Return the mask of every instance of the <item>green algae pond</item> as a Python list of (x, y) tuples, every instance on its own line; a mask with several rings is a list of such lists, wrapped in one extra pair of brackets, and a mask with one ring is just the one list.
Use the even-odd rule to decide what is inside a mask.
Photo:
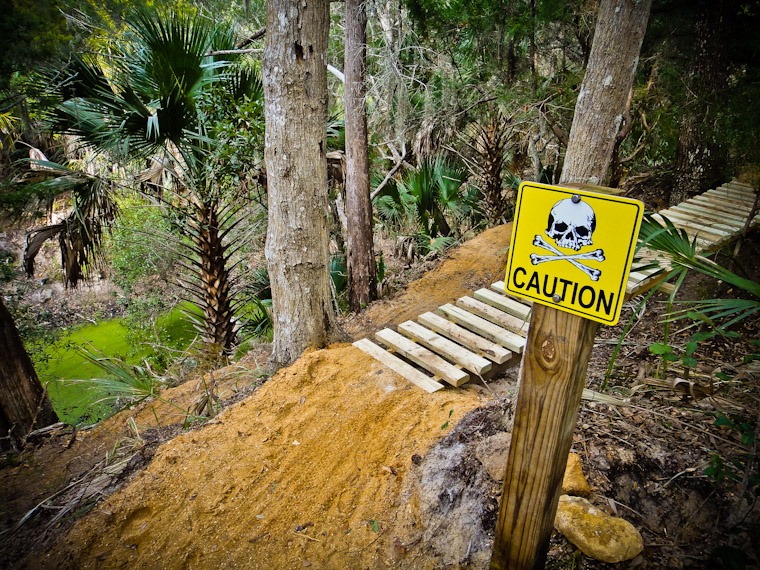
[[(113, 411), (113, 395), (93, 381), (103, 376), (103, 371), (83, 354), (83, 350), (97, 357), (112, 357), (130, 364), (139, 364), (156, 356), (156, 347), (148, 342), (139, 342), (129, 329), (129, 320), (117, 318), (72, 327), (65, 331), (52, 342), (42, 345), (33, 354), (35, 367), (42, 384), (46, 384), (52, 403), (61, 421), (76, 424), (89, 424), (102, 420)], [(187, 348), (195, 337), (195, 332), (182, 314), (181, 309), (177, 308), (158, 319), (155, 324), (155, 332), (163, 346), (180, 350)]]

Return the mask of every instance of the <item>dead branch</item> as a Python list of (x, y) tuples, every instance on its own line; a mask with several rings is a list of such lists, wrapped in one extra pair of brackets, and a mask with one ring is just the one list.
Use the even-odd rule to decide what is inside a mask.
[(374, 199), (380, 192), (393, 176), (401, 167), (404, 163), (408, 152), (405, 148), (402, 155), (396, 164), (388, 173), (382, 182), (378, 186), (370, 195), (370, 200), (374, 200)]

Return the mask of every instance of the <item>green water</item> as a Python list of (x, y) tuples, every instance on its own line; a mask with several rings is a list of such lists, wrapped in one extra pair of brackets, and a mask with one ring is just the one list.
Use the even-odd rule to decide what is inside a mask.
[[(154, 348), (148, 344), (130, 342), (130, 333), (123, 319), (111, 319), (92, 324), (77, 326), (67, 331), (53, 343), (43, 347), (36, 357), (35, 367), (41, 381), (48, 384), (48, 393), (61, 421), (73, 423), (89, 423), (101, 420), (112, 411), (112, 400), (107, 392), (88, 380), (102, 376), (102, 371), (81, 355), (82, 348), (93, 354), (119, 358), (130, 364), (139, 364), (143, 358), (150, 358), (154, 353)], [(156, 326), (162, 344), (174, 348), (186, 348), (195, 336), (192, 326), (185, 320), (178, 308), (157, 319)]]

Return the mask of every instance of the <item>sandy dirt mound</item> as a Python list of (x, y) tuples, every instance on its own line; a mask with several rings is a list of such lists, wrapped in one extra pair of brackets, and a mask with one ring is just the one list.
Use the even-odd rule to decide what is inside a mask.
[(281, 568), (387, 568), (390, 564), (387, 530), (398, 516), (398, 498), (414, 455), (422, 455), (451, 429), (460, 418), (486, 400), (480, 389), (443, 390), (430, 395), (419, 390), (348, 344), (306, 354), (291, 367), (282, 370), (251, 397), (228, 409), (203, 429), (184, 434), (159, 448), (151, 465), (122, 490), (108, 498), (45, 555), (27, 563), (26, 568)]
[[(88, 477), (88, 473), (102, 469), (109, 457), (117, 458), (125, 453), (115, 453), (126, 439), (135, 436), (128, 423), (132, 419), (139, 430), (155, 428), (176, 432), (189, 417), (185, 410), (192, 410), (204, 394), (203, 386), (210, 387), (213, 375), (214, 395), (224, 401), (239, 399), (253, 390), (262, 380), (259, 362), (266, 359), (260, 354), (251, 353), (235, 364), (205, 375), (205, 384), (196, 378), (162, 392), (160, 400), (152, 400), (110, 417), (93, 428), (75, 431), (68, 425), (55, 430), (47, 441), (35, 441), (36, 447), (27, 450), (19, 457), (18, 464), (0, 469), (0, 529), (5, 530), (11, 528), (31, 509), (70, 483)], [(4, 556), (0, 552), (0, 568), (5, 563)], [(164, 438), (173, 435), (167, 432)]]
[(353, 315), (343, 325), (347, 333), (355, 339), (366, 337), (383, 328), (398, 324), (407, 320), (413, 320), (420, 314), (427, 311), (436, 312), (438, 306), (451, 302), (461, 296), (470, 294), (477, 289), (490, 286), (493, 282), (504, 279), (508, 249), (511, 237), (512, 223), (489, 229), (455, 249), (439, 266), (408, 285), (405, 290), (386, 300), (381, 300), (373, 303), (358, 315)]

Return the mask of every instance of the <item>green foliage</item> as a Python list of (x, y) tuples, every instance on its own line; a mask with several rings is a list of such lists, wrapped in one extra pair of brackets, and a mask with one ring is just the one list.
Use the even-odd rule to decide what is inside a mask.
[(747, 298), (731, 299), (712, 299), (690, 302), (691, 307), (672, 315), (671, 319), (689, 318), (694, 321), (694, 325), (704, 323), (715, 328), (715, 334), (726, 334), (729, 327), (747, 318), (760, 310), (760, 284), (751, 280), (743, 278), (705, 257), (696, 253), (696, 238), (690, 241), (684, 230), (678, 229), (665, 217), (665, 226), (661, 225), (648, 213), (643, 220), (639, 236), (639, 247), (644, 247), (667, 254), (673, 268), (679, 273), (694, 270), (714, 279), (731, 285), (746, 294)]
[(729, 416), (721, 412), (716, 412), (714, 425), (735, 434), (745, 449), (740, 456), (729, 461), (717, 454), (713, 454), (708, 467), (703, 471), (714, 484), (722, 484), (738, 485), (744, 496), (750, 500), (755, 499), (760, 492), (760, 471), (757, 460), (755, 445), (755, 425), (744, 418), (733, 415)]
[(167, 238), (164, 247), (181, 258), (186, 271), (183, 290), (197, 311), (189, 309), (186, 316), (195, 323), (204, 342), (230, 351), (235, 335), (233, 315), (235, 308), (231, 259), (246, 242), (246, 235), (239, 228), (254, 185), (248, 176), (260, 160), (263, 143), (263, 88), (255, 68), (236, 65), (209, 52), (229, 50), (235, 46), (232, 30), (195, 13), (178, 10), (139, 10), (128, 18), (126, 41), (116, 42), (106, 53), (80, 54), (72, 59), (61, 92), (62, 101), (50, 125), (59, 131), (76, 136), (79, 143), (119, 161), (147, 161), (149, 168), (138, 176), (153, 200), (169, 213), (172, 228), (180, 237)]
[(338, 254), (331, 257), (329, 269), (330, 275), (337, 294), (339, 295), (346, 290), (348, 284), (347, 275), (347, 263), (346, 258), (342, 255)]
[(14, 268), (15, 256), (10, 252), (0, 250), (0, 283), (9, 282), (15, 277), (15, 272)]
[(671, 362), (681, 359), (685, 367), (693, 367), (698, 364), (695, 355), (699, 343), (718, 335), (728, 338), (740, 338), (739, 332), (728, 330), (734, 325), (746, 319), (760, 310), (760, 284), (739, 276), (709, 259), (696, 253), (696, 237), (691, 241), (684, 230), (676, 228), (670, 220), (663, 218), (666, 225), (660, 225), (650, 214), (646, 214), (641, 226), (638, 248), (645, 247), (666, 254), (673, 269), (668, 275), (668, 279), (677, 278), (677, 290), (689, 270), (694, 270), (719, 281), (732, 285), (738, 290), (744, 292), (744, 298), (728, 299), (710, 299), (695, 301), (682, 301), (681, 304), (689, 304), (690, 308), (674, 312), (669, 308), (665, 321), (666, 325), (671, 322), (685, 319), (691, 322), (686, 329), (699, 326), (704, 330), (693, 332), (680, 357), (668, 342), (667, 333), (663, 343), (655, 343), (650, 347), (650, 351), (661, 356), (664, 362)]
[(170, 232), (170, 222), (158, 206), (150, 203), (136, 195), (125, 196), (120, 201), (121, 215), (112, 229), (105, 242), (106, 254), (114, 281), (128, 293), (145, 277), (158, 274), (165, 275), (174, 266), (178, 256), (167, 248), (165, 240), (160, 237)]
[(3, 56), (0, 60), (0, 90), (9, 88), (12, 74), (29, 72), (42, 62), (53, 58), (72, 38), (62, 11), (65, 2), (58, 0), (15, 0), (3, 3), (3, 13), (0, 19), (0, 52)]
[[(387, 184), (374, 203), (379, 216), (398, 231), (403, 231), (413, 225), (419, 234), (432, 240), (439, 237), (449, 237), (452, 232), (458, 232), (458, 223), (466, 218), (472, 210), (472, 205), (463, 191), (463, 186), (467, 177), (466, 170), (443, 157), (440, 156), (433, 160), (423, 162), (417, 169), (408, 173), (401, 182)], [(453, 230), (450, 226), (448, 219), (455, 221)]]

